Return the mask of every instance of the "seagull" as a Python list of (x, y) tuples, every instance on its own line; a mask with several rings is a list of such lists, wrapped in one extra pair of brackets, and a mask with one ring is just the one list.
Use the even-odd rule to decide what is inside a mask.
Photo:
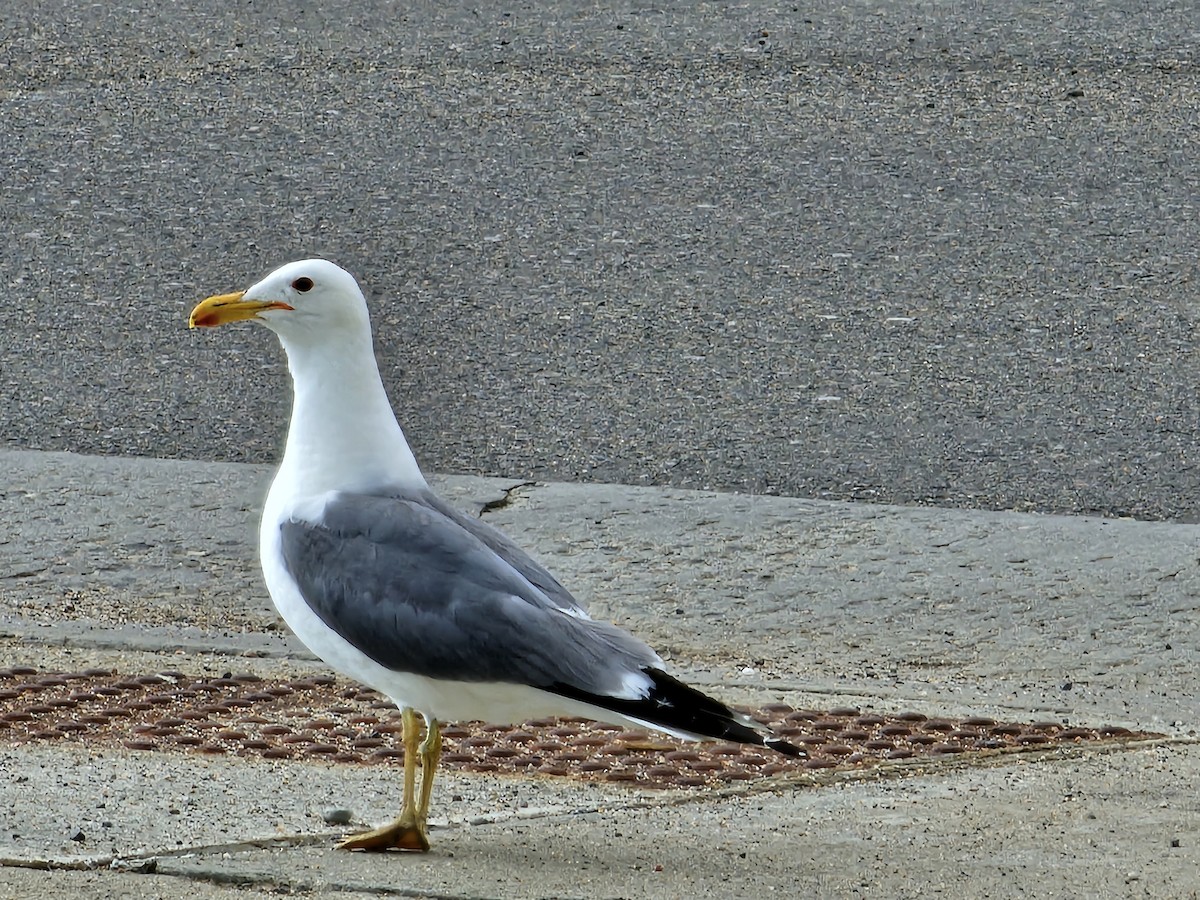
[(274, 331), (286, 354), (295, 387), (284, 455), (265, 502), (260, 529), (260, 558), (266, 586), (278, 612), (301, 641), (332, 668), (386, 695), (402, 712), (404, 756), (403, 800), (400, 815), (392, 823), (346, 838), (337, 846), (349, 850), (429, 850), (428, 816), (444, 721), (518, 722), (543, 716), (573, 716), (652, 729), (690, 740), (719, 739), (763, 746), (793, 757), (804, 751), (770, 734), (759, 723), (670, 676), (661, 657), (645, 643), (615, 625), (595, 620), (550, 572), (498, 530), (446, 503), (427, 483), (395, 417), (376, 365), (367, 302), (354, 277), (328, 260), (311, 259), (284, 264), (247, 290), (205, 298), (191, 311), (189, 327), (207, 328), (250, 319)]

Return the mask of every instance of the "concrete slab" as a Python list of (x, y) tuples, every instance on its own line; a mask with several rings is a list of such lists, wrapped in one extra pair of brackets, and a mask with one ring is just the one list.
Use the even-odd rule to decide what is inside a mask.
[[(279, 893), (269, 885), (256, 888), (225, 882), (217, 884), (183, 880), (177, 877), (151, 874), (123, 875), (109, 872), (49, 870), (6, 868), (0, 872), (0, 900), (30, 900), (34, 898), (62, 897), (74, 900), (243, 900), (247, 897), (278, 897)], [(338, 894), (339, 900), (352, 900), (379, 896), (351, 892)]]
[[(348, 806), (370, 821), (385, 819), (394, 811), (377, 769), (304, 763), (169, 758), (150, 755), (24, 748), (2, 754), (6, 819), (0, 854), (9, 866), (101, 867), (117, 880), (142, 886), (149, 874), (256, 887), (274, 892), (345, 892), (425, 897), (635, 897), (720, 896), (725, 885), (784, 896), (1188, 896), (1200, 859), (1200, 748), (1193, 744), (1151, 743), (1123, 750), (1046, 753), (1028, 757), (926, 764), (899, 770), (891, 777), (837, 776), (825, 784), (746, 788), (709, 795), (619, 790), (552, 779), (449, 777), (440, 786), (435, 852), (427, 856), (343, 854), (330, 847), (341, 830), (324, 825), (319, 812), (328, 805)], [(102, 882), (86, 883), (96, 896), (107, 896)], [(4, 868), (0, 885), (12, 885)]]
[[(634, 629), (698, 682), (726, 686), (735, 700), (743, 687), (826, 694), (952, 713), (1026, 714), (1185, 732), (1200, 718), (1200, 526), (1086, 518), (893, 507), (602, 485), (530, 485), (494, 479), (439, 478), (436, 486), (466, 508), (476, 509), (535, 553), (600, 616)], [(0, 495), (0, 520), (21, 523), (0, 546), (0, 631), (22, 642), (311, 659), (281, 627), (262, 586), (255, 556), (257, 510), (270, 473), (261, 467), (208, 463), (100, 458), (68, 454), (0, 451), (13, 488)]]
[[(435, 854), (423, 858), (335, 854), (320, 810), (343, 805), (366, 823), (395, 813), (396, 777), (379, 769), (30, 746), (0, 748), (0, 896), (37, 896), (37, 886), (78, 896), (216, 896), (212, 883), (248, 885), (252, 891), (321, 890), (449, 897), (664, 897), (751, 891), (824, 896), (1194, 896), (1199, 890), (1199, 646), (1197, 526), (871, 506), (595, 485), (534, 485), (452, 477), (437, 484), (527, 545), (601, 615), (619, 620), (665, 651), (681, 673), (734, 701), (809, 703), (1113, 723), (1169, 732), (1172, 740), (1133, 748), (908, 767), (895, 778), (837, 778), (825, 787), (754, 789), (679, 798), (536, 779), (449, 776), (438, 786)], [(8, 483), (0, 502), (0, 661), (67, 670), (100, 664), (124, 671), (239, 669), (269, 675), (323, 668), (282, 633), (259, 582), (253, 547), (257, 503), (268, 474), (259, 467), (0, 451)], [(101, 874), (66, 870), (115, 862), (120, 869)], [(152, 858), (154, 873), (133, 872)]]
[(929, 774), (676, 805), (655, 805), (507, 821), (441, 834), (435, 853), (419, 857), (348, 855), (313, 846), (175, 857), (160, 861), (160, 870), (195, 878), (243, 879), (254, 884), (280, 879), (293, 890), (366, 891), (404, 896), (471, 897), (668, 898), (710, 896), (917, 897), (1185, 897), (1194, 894), (1200, 857), (1200, 811), (1194, 779), (1178, 780), (1180, 770), (1196, 771), (1200, 750), (1189, 745), (1045, 760)]
[[(390, 820), (399, 812), (400, 780), (397, 770), (313, 762), (284, 762), (246, 758), (213, 758), (38, 745), (0, 749), (0, 808), (4, 809), (0, 858), (11, 864), (32, 865), (44, 862), (63, 867), (133, 866), (138, 860), (280, 842), (316, 842), (327, 847), (349, 830)], [(438, 802), (430, 821), (435, 829), (525, 817), (615, 808), (644, 802), (650, 796), (659, 804), (675, 794), (625, 790), (561, 779), (516, 779), (443, 773), (438, 782)], [(351, 825), (334, 827), (324, 823), (322, 812), (335, 807), (352, 812)]]

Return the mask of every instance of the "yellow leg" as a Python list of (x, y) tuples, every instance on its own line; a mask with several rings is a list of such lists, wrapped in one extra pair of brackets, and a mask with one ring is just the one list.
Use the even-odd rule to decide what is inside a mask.
[(442, 738), (439, 724), (436, 719), (428, 719), (426, 737), (420, 748), (422, 773), (420, 800), (416, 810), (419, 824), (427, 832), (427, 821), (434, 780), (442, 748)]
[(432, 781), (431, 775), (423, 775), (421, 795), (424, 813), (420, 815), (415, 801), (417, 757), (420, 752), (423, 771), (426, 767), (427, 746), (433, 733), (437, 733), (436, 744), (440, 752), (440, 735), (434, 723), (430, 722), (430, 734), (424, 743), (420, 743), (420, 726), (416, 712), (409, 708), (402, 708), (404, 751), (404, 793), (400, 816), (388, 825), (348, 837), (337, 845), (337, 849), (375, 851), (394, 849), (425, 852), (430, 848), (426, 820), (429, 793), (432, 785), (427, 788), (425, 782)]
[(403, 708), (402, 713), (404, 756), (404, 770), (403, 793), (401, 817), (415, 813), (416, 777), (420, 731), (420, 726), (417, 713), (410, 708)]

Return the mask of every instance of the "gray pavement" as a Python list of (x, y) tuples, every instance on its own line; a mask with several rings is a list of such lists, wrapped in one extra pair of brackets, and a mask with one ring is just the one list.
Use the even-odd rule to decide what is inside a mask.
[[(366, 823), (393, 815), (399, 785), (378, 768), (137, 753), (75, 745), (7, 747), (0, 751), (0, 896), (179, 897), (317, 891), (428, 897), (672, 897), (758, 893), (839, 897), (1189, 897), (1200, 892), (1200, 785), (1196, 526), (1003, 513), (932, 510), (599, 485), (536, 484), (458, 477), (438, 479), (438, 487), (524, 542), (601, 614), (629, 626), (667, 653), (676, 671), (732, 700), (872, 708), (1123, 725), (1163, 732), (1165, 739), (1113, 747), (904, 765), (881, 773), (762, 783), (704, 794), (653, 793), (553, 779), (447, 774), (435, 797), (435, 852), (426, 857), (339, 855), (320, 810), (341, 805)], [(323, 669), (279, 629), (256, 577), (252, 532), (267, 470), (240, 464), (101, 458), (59, 453), (0, 452), (6, 483), (0, 507), (0, 660), (70, 670), (101, 664), (125, 671), (245, 669), (269, 675)]]
[(7, 223), (0, 259), (6, 314), (0, 337), (1, 440), (26, 448), (261, 462), (274, 458), (287, 410), (287, 382), (271, 337), (245, 329), (215, 338), (182, 331), (187, 308), (205, 293), (239, 288), (289, 258), (326, 254), (360, 275), (373, 305), (385, 378), (422, 461), (432, 470), (569, 481), (664, 485), (850, 500), (1200, 521), (1194, 426), (1200, 415), (1200, 360), (1193, 351), (1200, 166), (1192, 143), (1200, 122), (1200, 31), (1192, 4), (1175, 0), (1035, 2), (656, 3), (414, 4), (353, 0), (332, 9), (310, 0), (169, 3), (11, 2), (0, 20), (0, 219)]
[(822, 897), (1195, 897), (1200, 891), (1200, 659), (1200, 480), (1194, 450), (1200, 359), (1192, 352), (1200, 171), (1192, 145), (1200, 117), (1200, 28), (1188, 3), (852, 2), (833, 4), (403, 5), (355, 0), (330, 11), (307, 1), (82, 4), (37, 0), (0, 16), (0, 217), (9, 225), (0, 249), (0, 392), (0, 532), (0, 664), (281, 675), (325, 670), (280, 627), (261, 586), (254, 554), (257, 509), (285, 426), (290, 388), (272, 338), (248, 328), (201, 336), (182, 330), (188, 307), (203, 294), (240, 287), (287, 258), (325, 254), (359, 274), (373, 308), (384, 381), (427, 469), (495, 476), (439, 478), (441, 489), (528, 545), (600, 614), (638, 631), (685, 676), (731, 700), (1121, 724), (1166, 736), (1116, 747), (902, 765), (879, 774), (766, 782), (708, 794), (647, 793), (559, 780), (450, 775), (438, 784), (435, 852), (424, 857), (338, 855), (320, 810), (343, 805), (364, 823), (393, 815), (399, 786), (378, 769), (135, 753), (77, 745), (0, 747), (0, 897), (184, 898), (319, 893), (469, 898), (803, 895)]

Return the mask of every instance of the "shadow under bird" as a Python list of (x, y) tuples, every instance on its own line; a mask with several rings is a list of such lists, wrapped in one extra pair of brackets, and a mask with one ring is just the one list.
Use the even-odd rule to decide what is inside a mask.
[[(211, 327), (247, 319), (264, 324), (280, 338), (294, 382), (294, 401), (284, 455), (266, 500), (260, 531), (261, 564), (270, 596), (282, 617), (303, 643), (333, 668), (390, 697), (403, 713), (404, 777), (402, 812), (394, 822), (341, 841), (341, 849), (428, 851), (428, 812), (441, 745), (439, 722), (478, 720), (504, 724), (542, 716), (566, 715), (649, 728), (693, 740), (718, 739), (760, 745), (791, 756), (803, 756), (802, 750), (768, 734), (757, 722), (673, 678), (652, 648), (613, 624), (594, 620), (553, 575), (501, 532), (449, 505), (429, 488), (395, 418), (377, 368), (366, 301), (353, 276), (328, 261), (313, 259), (285, 264), (245, 291), (206, 298), (190, 314), (191, 327)], [(422, 776), (418, 792), (416, 773), (419, 758)]]

